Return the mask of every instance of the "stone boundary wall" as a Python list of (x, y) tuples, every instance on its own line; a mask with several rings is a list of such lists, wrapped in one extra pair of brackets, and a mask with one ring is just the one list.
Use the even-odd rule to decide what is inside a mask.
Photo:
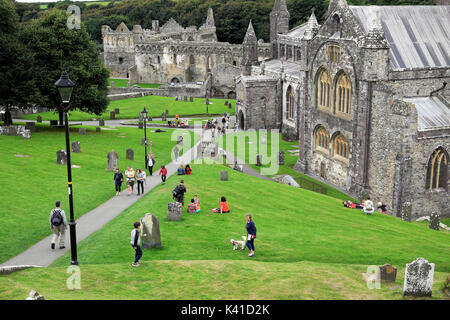
[(0, 267), (0, 275), (4, 275), (19, 271), (30, 268), (42, 268), (41, 266), (31, 265), (19, 265), (15, 266), (6, 266)]

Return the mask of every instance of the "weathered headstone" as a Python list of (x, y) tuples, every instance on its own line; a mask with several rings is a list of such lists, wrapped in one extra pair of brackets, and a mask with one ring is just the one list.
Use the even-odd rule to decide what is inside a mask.
[(58, 125), (58, 121), (56, 120), (50, 120), (50, 126), (57, 126)]
[(435, 230), (439, 231), (440, 221), (440, 216), (438, 212), (432, 212), (430, 216), (429, 228)]
[(99, 119), (99, 126), (105, 126), (105, 120), (103, 119)]
[(138, 129), (143, 129), (144, 125), (142, 121), (139, 121), (138, 125)]
[(86, 128), (79, 128), (79, 134), (82, 135), (86, 135)]
[(167, 114), (163, 112), (161, 117), (162, 119), (162, 121), (166, 121), (167, 120), (166, 115)]
[(113, 120), (115, 119), (115, 113), (116, 112), (112, 111), (110, 113), (110, 119)]
[(161, 238), (159, 221), (158, 217), (157, 217), (150, 213), (146, 213), (144, 217), (140, 220), (142, 228), (142, 245), (144, 249), (153, 248), (161, 248)]
[(35, 290), (31, 290), (28, 297), (24, 300), (45, 300), (44, 296), (43, 296), (36, 291)]
[(434, 263), (430, 263), (425, 259), (420, 257), (414, 261), (409, 264), (406, 264), (403, 293), (404, 296), (413, 296), (417, 297), (432, 296), (432, 289), (434, 277)]
[(190, 97), (189, 100), (190, 102), (194, 102), (194, 98), (192, 97)]
[(76, 141), (72, 142), (72, 152), (75, 153), (80, 153), (81, 151), (81, 146), (79, 141)]
[(283, 151), (279, 151), (278, 156), (278, 165), (284, 165), (285, 163), (285, 152)]
[(182, 206), (182, 204), (178, 202), (171, 202), (169, 203), (168, 204), (168, 220), (171, 221), (176, 221), (181, 220)]
[(380, 269), (380, 280), (386, 282), (395, 282), (396, 280), (397, 268), (396, 268), (389, 264), (385, 264), (385, 265), (379, 267)]
[(134, 160), (134, 150), (132, 149), (127, 149), (126, 152), (126, 159), (129, 160)]
[(67, 154), (65, 150), (60, 150), (56, 152), (56, 156), (57, 160), (56, 159), (57, 164), (63, 165), (67, 163)]
[(38, 115), (37, 117), (37, 121), (38, 123), (42, 123), (42, 116)]
[(228, 171), (221, 171), (220, 174), (220, 180), (223, 181), (228, 181)]
[(120, 109), (119, 108), (115, 108), (114, 110), (115, 114), (120, 114)]
[(412, 204), (409, 202), (405, 202), (402, 206), (402, 208), (401, 217), (403, 221), (411, 222), (412, 214)]
[(141, 145), (144, 146), (145, 146), (145, 142), (146, 140), (144, 136), (142, 139), (141, 137)]
[(256, 154), (256, 166), (261, 166), (262, 164), (262, 156), (258, 154), (257, 156)]
[(101, 127), (96, 127), (96, 133), (100, 133), (101, 131)]
[(107, 170), (110, 171), (114, 171), (117, 167), (118, 169), (118, 153), (113, 150), (109, 152), (107, 156), (108, 161), (107, 162)]
[(36, 130), (35, 122), (26, 122), (25, 125), (25, 129), (30, 130), (30, 132), (35, 132)]

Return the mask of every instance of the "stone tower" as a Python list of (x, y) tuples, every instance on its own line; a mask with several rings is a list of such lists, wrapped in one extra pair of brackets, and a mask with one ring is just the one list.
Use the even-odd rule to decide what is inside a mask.
[(251, 74), (251, 70), (252, 66), (258, 65), (258, 44), (256, 35), (251, 21), (250, 21), (243, 43), (243, 56), (241, 64), (241, 73), (247, 76)]
[(289, 30), (289, 23), (290, 15), (287, 9), (285, 0), (275, 0), (273, 8), (270, 14), (270, 40), (272, 47), (272, 57), (277, 59), (278, 55), (278, 45), (277, 40), (278, 34), (287, 34)]

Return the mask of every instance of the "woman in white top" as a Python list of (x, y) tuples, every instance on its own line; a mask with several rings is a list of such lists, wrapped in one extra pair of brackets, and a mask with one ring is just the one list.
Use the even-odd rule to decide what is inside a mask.
[(369, 215), (373, 215), (375, 209), (374, 208), (373, 202), (370, 199), (370, 197), (367, 197), (367, 200), (364, 201), (364, 205), (363, 209), (366, 214)]

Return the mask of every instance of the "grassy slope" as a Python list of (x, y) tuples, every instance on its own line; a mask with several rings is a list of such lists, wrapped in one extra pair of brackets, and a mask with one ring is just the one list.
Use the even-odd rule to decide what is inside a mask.
[[(65, 149), (65, 137), (63, 129), (52, 129), (44, 125), (38, 125), (30, 140), (25, 140), (21, 137), (0, 136), (0, 157), (1, 161), (0, 172), (1, 179), (0, 190), (0, 263), (21, 252), (50, 233), (48, 225), (48, 215), (56, 200), (61, 200), (63, 209), (68, 213), (67, 180), (67, 171), (66, 166), (56, 165), (56, 150)], [(113, 149), (119, 153), (119, 164), (124, 173), (127, 164), (137, 168), (142, 168), (144, 164), (144, 147), (139, 144), (144, 132), (136, 128), (121, 128), (117, 130), (103, 130), (99, 135), (95, 131), (95, 127), (88, 127), (86, 136), (78, 135), (78, 128), (71, 129), (71, 142), (80, 140), (82, 153), (72, 153), (72, 164), (81, 165), (79, 169), (72, 169), (74, 194), (74, 207), (76, 218), (96, 207), (114, 195), (113, 173), (105, 171), (107, 164), (107, 153)], [(169, 149), (176, 143), (170, 141), (171, 131), (157, 134), (148, 129), (149, 138), (153, 143), (157, 166), (170, 161)], [(135, 161), (126, 160), (126, 151), (129, 147), (135, 150)], [(23, 154), (33, 156), (29, 158), (18, 158), (13, 154)], [(19, 220), (21, 232), (17, 233), (17, 224)]]
[[(144, 96), (146, 97), (132, 98), (128, 99), (111, 101), (106, 112), (99, 116), (78, 111), (72, 111), (69, 118), (71, 121), (92, 120), (93, 118), (100, 119), (98, 118), (110, 119), (110, 112), (116, 108), (120, 108), (120, 114), (116, 115), (116, 119), (137, 119), (140, 113), (145, 106), (149, 113), (149, 116), (156, 117), (161, 117), (161, 115), (166, 109), (169, 110), (168, 117), (173, 117), (177, 114), (181, 116), (198, 115), (202, 115), (206, 113), (205, 99), (194, 98), (194, 102), (175, 101), (174, 97)], [(230, 109), (224, 105), (224, 99), (210, 99), (209, 112), (210, 115), (217, 114), (223, 115), (224, 111), (234, 115), (235, 109)], [(52, 112), (39, 113), (44, 120), (58, 120), (58, 114)], [(39, 114), (32, 114), (23, 116), (24, 119), (35, 120)], [(234, 104), (234, 100), (230, 100)]]
[[(112, 80), (114, 83), (114, 87), (120, 87), (124, 88), (127, 87), (129, 80), (130, 79), (125, 79), (109, 78), (108, 81), (108, 85), (110, 86)], [(130, 85), (137, 85), (141, 88), (158, 88), (162, 85), (160, 84), (154, 84), (142, 83), (138, 83), (136, 84), (134, 83)]]
[[(289, 174), (304, 188), (310, 190), (312, 189), (312, 185), (300, 180), (300, 178), (310, 181), (315, 184), (317, 184), (327, 189), (327, 195), (339, 199), (356, 201), (353, 198), (338, 190), (319, 181), (315, 180), (308, 176), (300, 173), (294, 170), (293, 167), (296, 163), (298, 159), (298, 156), (294, 156), (287, 150), (295, 150), (296, 148), (291, 146), (297, 146), (298, 150), (298, 141), (286, 141), (282, 139), (282, 135), (277, 133), (274, 139), (278, 139), (279, 146), (279, 150), (274, 150), (276, 155), (281, 150), (285, 151), (285, 164), (279, 167), (277, 174)], [(255, 166), (256, 156), (249, 157), (250, 147), (248, 143), (250, 141), (247, 137), (245, 149), (239, 149), (239, 151), (243, 151), (245, 155), (245, 162), (249, 164), (253, 168), (259, 171), (262, 168)], [(227, 146), (226, 140), (226, 136), (221, 136), (219, 142), (220, 146), (225, 148), (227, 150), (233, 152), (236, 156), (238, 153), (238, 146), (236, 139), (234, 145), (234, 150), (232, 150), (231, 146)], [(272, 152), (271, 153), (272, 143), (272, 134), (268, 132), (266, 140), (268, 158), (271, 158)], [(237, 137), (241, 137), (247, 133), (242, 132), (234, 133), (227, 134), (227, 136)], [(259, 154), (260, 146), (259, 133), (257, 133), (257, 151)], [(269, 167), (269, 165), (263, 165), (263, 167)], [(276, 175), (271, 175), (268, 177), (272, 177)], [(264, 155), (263, 160), (264, 162)]]

